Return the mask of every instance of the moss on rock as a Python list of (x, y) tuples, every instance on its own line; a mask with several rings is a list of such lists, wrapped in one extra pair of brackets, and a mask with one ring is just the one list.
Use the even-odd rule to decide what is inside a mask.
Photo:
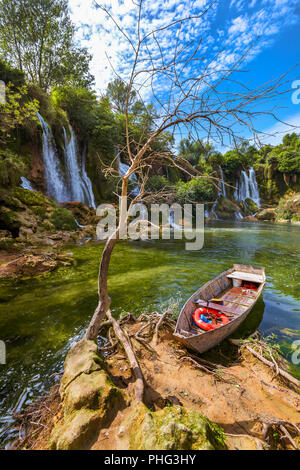
[(60, 388), (60, 392), (63, 402), (63, 420), (52, 430), (50, 448), (60, 450), (83, 449), (88, 447), (90, 441), (108, 421), (113, 414), (115, 410), (124, 407), (126, 402), (127, 398), (123, 392), (114, 386), (105, 370), (103, 361), (97, 353), (97, 346), (94, 342), (83, 339), (74, 345), (68, 354), (65, 362), (65, 366)]
[(144, 405), (140, 405), (134, 415), (130, 418), (131, 422), (130, 429), (130, 449), (135, 450), (203, 450), (226, 449), (225, 436), (221, 428), (196, 411), (190, 410), (179, 406), (167, 407), (159, 411), (151, 412)]
[(230, 200), (230, 199), (222, 197), (218, 202), (216, 207), (215, 210), (216, 213), (220, 219), (235, 219), (234, 214), (239, 211), (240, 211), (240, 207), (235, 203)]
[(292, 195), (288, 197), (281, 199), (281, 200), (277, 209), (276, 210), (276, 220), (286, 220), (296, 222), (300, 220), (300, 194), (296, 194), (298, 195)]
[(50, 220), (53, 224), (57, 230), (65, 230), (72, 231), (77, 229), (77, 225), (74, 217), (72, 213), (66, 209), (64, 208), (59, 208), (55, 209), (52, 215)]

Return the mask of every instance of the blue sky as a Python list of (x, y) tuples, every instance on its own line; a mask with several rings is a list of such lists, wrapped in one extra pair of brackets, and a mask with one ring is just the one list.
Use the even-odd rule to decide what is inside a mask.
[[(249, 47), (258, 38), (241, 67), (248, 72), (239, 75), (239, 79), (253, 87), (263, 83), (284, 73), (300, 62), (300, 0), (218, 0), (204, 17), (189, 21), (179, 33), (177, 25), (170, 31), (161, 31), (158, 35), (158, 42), (167, 58), (174, 50), (177, 34), (180, 34), (180, 45), (187, 45), (190, 41), (202, 38), (201, 52), (206, 58), (202, 64), (213, 62), (216, 68), (230, 67)], [(114, 78), (116, 72), (126, 79), (133, 58), (126, 41), (102, 11), (95, 8), (92, 0), (69, 0), (72, 19), (76, 25), (78, 41), (89, 49), (93, 56), (92, 71), (96, 78), (97, 90), (104, 91), (108, 82)], [(142, 30), (146, 33), (155, 28), (162, 27), (168, 23), (183, 17), (198, 14), (203, 11), (210, 2), (206, 0), (167, 0), (163, 2), (155, 0), (144, 0), (144, 7), (142, 19)], [(132, 0), (103, 0), (101, 3), (108, 7), (134, 42), (136, 37), (137, 10)], [(300, 104), (292, 103), (292, 91), (280, 98), (276, 114), (280, 119), (296, 126), (300, 126)], [(292, 130), (281, 123), (277, 123), (268, 116), (260, 118), (255, 124), (256, 129), (276, 136), (261, 138), (265, 142), (279, 143), (284, 133)], [(170, 84), (160, 76), (155, 85), (160, 98), (164, 99), (168, 93)], [(299, 66), (287, 76), (289, 82), (287, 86), (292, 87), (293, 81), (300, 78)], [(152, 101), (151, 88), (142, 90), (143, 98), (148, 101)], [(157, 52), (157, 45), (153, 42), (148, 45), (155, 55)], [(187, 76), (196, 70), (184, 70)], [(249, 138), (249, 131), (244, 129), (244, 136)]]

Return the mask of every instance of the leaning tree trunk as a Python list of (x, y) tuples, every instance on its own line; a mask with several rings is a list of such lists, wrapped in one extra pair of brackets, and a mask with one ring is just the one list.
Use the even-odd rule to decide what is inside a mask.
[[(110, 308), (111, 300), (108, 294), (107, 282), (109, 266), (113, 249), (118, 240), (121, 229), (126, 226), (127, 216), (124, 220), (121, 216), (118, 227), (114, 233), (110, 237), (107, 241), (102, 255), (99, 269), (98, 282), (98, 293), (99, 299), (98, 304), (91, 321), (85, 334), (85, 339), (90, 340), (96, 340), (98, 336), (101, 322), (109, 309)], [(122, 197), (127, 197), (127, 193), (129, 176), (124, 176), (122, 183)]]
[(111, 257), (113, 249), (117, 241), (118, 235), (118, 230), (107, 240), (102, 256), (99, 270), (98, 285), (98, 290), (99, 300), (98, 304), (91, 321), (85, 334), (85, 338), (88, 340), (96, 340), (99, 332), (100, 325), (109, 308), (110, 308), (111, 300), (108, 294), (107, 284), (108, 272)]

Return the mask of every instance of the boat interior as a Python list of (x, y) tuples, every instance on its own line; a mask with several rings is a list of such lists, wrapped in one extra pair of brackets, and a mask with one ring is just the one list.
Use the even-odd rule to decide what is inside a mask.
[(251, 266), (238, 265), (234, 265), (233, 268), (223, 273), (219, 276), (206, 284), (195, 293), (187, 302), (181, 312), (176, 328), (175, 333), (185, 336), (204, 334), (206, 332), (195, 325), (192, 317), (195, 310), (200, 307), (208, 307), (225, 314), (231, 321), (238, 317), (251, 308), (261, 294), (265, 281), (265, 275), (264, 268), (255, 268)]

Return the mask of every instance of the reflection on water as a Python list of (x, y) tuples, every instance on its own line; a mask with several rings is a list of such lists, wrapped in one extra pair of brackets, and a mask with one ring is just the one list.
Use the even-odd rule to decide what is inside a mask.
[[(300, 251), (300, 227), (284, 225), (217, 222), (206, 228), (204, 248), (198, 252), (186, 252), (184, 242), (174, 241), (126, 242), (118, 244), (113, 255), (110, 271), (109, 288), (115, 315), (119, 315), (122, 310), (139, 313), (143, 310), (158, 309), (171, 298), (180, 298), (181, 304), (200, 286), (235, 263), (251, 264), (266, 267), (267, 284), (263, 295), (242, 327), (245, 332), (250, 333), (260, 325), (260, 330), (267, 334), (278, 333), (284, 351), (289, 359), (291, 352), (291, 342), (300, 337), (300, 275), (299, 271)], [(64, 268), (38, 279), (22, 281), (2, 281), (0, 293), (0, 339), (5, 340), (7, 347), (7, 366), (0, 366), (0, 405), (1, 409), (0, 426), (0, 440), (15, 432), (10, 429), (6, 431), (12, 410), (20, 409), (31, 400), (45, 392), (53, 384), (54, 378), (50, 376), (61, 369), (65, 355), (72, 342), (78, 339), (86, 327), (97, 301), (97, 280), (98, 264), (103, 245), (95, 244), (69, 248), (77, 261), (73, 268)], [(300, 366), (293, 366), (293, 372), (300, 375)]]

